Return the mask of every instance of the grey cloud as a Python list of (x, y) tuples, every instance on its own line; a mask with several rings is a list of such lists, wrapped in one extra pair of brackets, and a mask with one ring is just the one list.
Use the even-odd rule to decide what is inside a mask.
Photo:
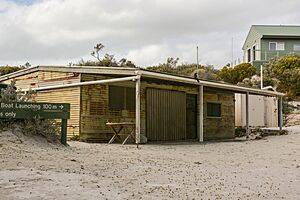
[(195, 48), (198, 44), (201, 55), (201, 62), (222, 66), (230, 61), (231, 38), (234, 37), (234, 53), (235, 59), (241, 56), (241, 47), (251, 24), (292, 24), (299, 23), (300, 14), (298, 10), (300, 2), (296, 0), (283, 1), (275, 0), (260, 1), (256, 0), (251, 1), (235, 0), (224, 1), (214, 0), (151, 0), (117, 0), (113, 1), (105, 0), (45, 0), (36, 2), (29, 6), (19, 5), (6, 1), (0, 3), (0, 54), (0, 65), (27, 60), (35, 64), (45, 63), (52, 64), (58, 61), (67, 63), (71, 60), (78, 60), (82, 57), (87, 58), (95, 43), (100, 42), (105, 44), (104, 52), (109, 52), (121, 57), (126, 56), (141, 66), (150, 65), (165, 61), (166, 56), (180, 57), (182, 62), (195, 62)]

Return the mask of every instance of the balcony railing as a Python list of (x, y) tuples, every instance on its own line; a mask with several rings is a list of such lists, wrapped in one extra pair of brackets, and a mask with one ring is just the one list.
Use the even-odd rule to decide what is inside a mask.
[[(257, 59), (251, 60), (254, 61), (266, 61), (271, 59), (272, 58), (277, 57), (281, 57), (286, 56), (290, 54), (295, 54), (300, 55), (300, 51), (293, 51), (289, 52), (285, 51), (266, 51), (262, 52), (262, 54), (260, 56), (258, 55), (261, 51), (262, 50), (255, 50), (256, 54), (255, 58)], [(260, 59), (257, 58), (261, 57)], [(259, 53), (257, 53), (258, 51)]]

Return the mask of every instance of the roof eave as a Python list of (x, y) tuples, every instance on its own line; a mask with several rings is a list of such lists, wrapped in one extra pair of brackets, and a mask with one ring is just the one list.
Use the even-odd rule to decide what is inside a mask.
[(1, 76), (0, 77), (0, 81), (4, 81), (5, 80), (14, 78), (27, 74), (38, 71), (45, 71), (64, 72), (85, 73), (98, 74), (107, 74), (130, 75), (134, 75), (136, 70), (140, 68), (136, 68), (116, 67), (111, 67), (91, 66), (36, 66), (34, 67), (33, 67), (21, 70), (8, 74)]
[(263, 34), (262, 39), (300, 39), (300, 35), (264, 35)]
[(199, 80), (199, 82), (195, 79), (191, 78), (174, 76), (175, 75), (161, 74), (156, 72), (152, 72), (143, 70), (140, 70), (142, 77), (154, 78), (158, 78), (163, 80), (174, 81), (183, 82), (189, 84), (199, 85), (203, 85), (209, 87), (218, 88), (226, 90), (229, 90), (233, 92), (240, 93), (247, 93), (256, 95), (271, 96), (285, 96), (285, 94), (283, 93), (276, 92), (258, 89), (250, 88), (235, 85), (225, 84), (227, 83), (210, 82), (212, 81)]
[(186, 83), (186, 84), (201, 85), (228, 90), (238, 93), (246, 93), (259, 95), (270, 96), (285, 96), (285, 94), (271, 91), (267, 91), (258, 89), (242, 87), (240, 86), (217, 82), (213, 82), (204, 80), (200, 80), (198, 81), (194, 78), (178, 76), (169, 74), (165, 74), (157, 72), (150, 71), (139, 68), (132, 68), (110, 67), (106, 67), (84, 66), (74, 66), (70, 67), (62, 66), (38, 66), (22, 70), (9, 74), (0, 77), (0, 82), (8, 79), (13, 78), (40, 70), (49, 71), (71, 72), (80, 73), (107, 74), (120, 75), (124, 76), (129, 75), (133, 75), (140, 74), (144, 77), (154, 78), (171, 81)]

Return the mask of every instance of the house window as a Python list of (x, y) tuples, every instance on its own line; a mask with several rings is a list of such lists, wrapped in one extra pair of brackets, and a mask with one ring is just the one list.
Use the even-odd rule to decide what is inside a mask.
[(207, 117), (221, 117), (221, 103), (214, 103), (208, 102), (207, 105)]
[(247, 62), (251, 62), (251, 49), (248, 49), (247, 52)]
[(256, 59), (256, 48), (257, 47), (253, 46), (253, 61), (257, 60)]
[(134, 88), (123, 87), (115, 86), (109, 86), (109, 109), (117, 111), (124, 110), (134, 111), (135, 109), (135, 92)]
[(293, 48), (295, 52), (296, 51), (300, 51), (300, 43), (295, 43), (297, 44), (294, 44)]
[(269, 42), (269, 50), (272, 51), (281, 51), (285, 49), (285, 47), (284, 42)]

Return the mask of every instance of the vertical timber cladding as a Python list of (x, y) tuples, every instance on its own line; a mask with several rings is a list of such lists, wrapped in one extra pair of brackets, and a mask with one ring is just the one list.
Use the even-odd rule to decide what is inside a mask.
[(147, 88), (146, 93), (147, 111), (146, 134), (148, 141), (170, 141), (183, 140), (187, 139), (186, 130), (186, 93), (184, 92), (168, 90), (149, 88)]

